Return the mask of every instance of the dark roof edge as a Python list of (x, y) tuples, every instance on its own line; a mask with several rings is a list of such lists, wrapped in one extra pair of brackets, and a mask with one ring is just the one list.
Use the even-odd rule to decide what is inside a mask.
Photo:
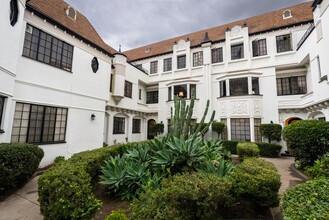
[(132, 61), (127, 61), (128, 65), (129, 64), (140, 71), (147, 75), (149, 74), (143, 70), (140, 69), (130, 62), (134, 62)]
[[(249, 32), (249, 36), (256, 35), (264, 33), (278, 30), (292, 27), (296, 26), (303, 25), (310, 23), (314, 21), (312, 18), (311, 20), (309, 20), (292, 24), (284, 26), (280, 26), (280, 27), (263, 30), (258, 32), (250, 33)], [(173, 53), (173, 51), (169, 51), (167, 52), (161, 53), (153, 55), (146, 57), (141, 58), (133, 60), (130, 60), (130, 62), (134, 62), (151, 58), (168, 54)], [(224, 39), (218, 39), (220, 40), (210, 41), (212, 40), (208, 41), (212, 43), (212, 44), (221, 43), (227, 41)], [(203, 43), (195, 45), (189, 47), (192, 48), (190, 49), (201, 47)]]
[(59, 23), (55, 20), (49, 17), (28, 4), (26, 4), (26, 9), (34, 13), (41, 18), (45, 19), (50, 23), (56, 26), (65, 31), (71, 35), (74, 36), (79, 39), (82, 40), (93, 47), (94, 47), (106, 54), (110, 56), (110, 57), (114, 57), (114, 55), (112, 53), (98, 45), (89, 40), (75, 32), (69, 29), (63, 25)]
[(321, 4), (323, 0), (314, 0), (311, 7), (313, 8), (313, 12), (317, 6), (317, 5)]

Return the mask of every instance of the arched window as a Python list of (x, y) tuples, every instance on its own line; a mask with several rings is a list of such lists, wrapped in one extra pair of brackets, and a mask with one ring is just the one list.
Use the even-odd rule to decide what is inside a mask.
[(76, 11), (73, 7), (69, 6), (66, 11), (66, 12), (68, 16), (69, 17), (74, 20), (76, 20)]
[(283, 19), (287, 19), (292, 17), (291, 10), (288, 9), (284, 11), (283, 14)]

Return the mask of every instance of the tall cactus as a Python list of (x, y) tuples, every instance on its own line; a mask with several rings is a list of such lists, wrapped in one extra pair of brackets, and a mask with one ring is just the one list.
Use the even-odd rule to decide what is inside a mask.
[(202, 130), (201, 129), (201, 124), (204, 123), (206, 117), (208, 112), (209, 106), (209, 99), (207, 102), (206, 108), (204, 112), (203, 116), (199, 125), (195, 125), (192, 132), (190, 132), (191, 123), (193, 112), (194, 105), (195, 101), (195, 94), (193, 94), (191, 100), (190, 105), (186, 105), (186, 100), (177, 96), (174, 97), (174, 105), (175, 109), (174, 112), (174, 116), (173, 114), (173, 110), (171, 107), (171, 118), (170, 122), (171, 128), (171, 132), (175, 137), (187, 139), (189, 135), (194, 134), (199, 134), (204, 135), (204, 134), (209, 128), (215, 116), (215, 111), (213, 111), (210, 121), (208, 122), (206, 127)]

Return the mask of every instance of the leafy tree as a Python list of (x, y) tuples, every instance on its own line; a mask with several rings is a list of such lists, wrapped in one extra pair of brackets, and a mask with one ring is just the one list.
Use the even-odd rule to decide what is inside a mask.
[(280, 124), (269, 123), (271, 124), (261, 124), (260, 127), (260, 131), (262, 136), (268, 139), (268, 140), (270, 144), (272, 140), (278, 141), (278, 143), (281, 139), (282, 127)]
[(219, 135), (223, 132), (225, 125), (223, 122), (213, 122), (212, 125), (212, 130), (218, 134), (218, 139), (219, 137)]

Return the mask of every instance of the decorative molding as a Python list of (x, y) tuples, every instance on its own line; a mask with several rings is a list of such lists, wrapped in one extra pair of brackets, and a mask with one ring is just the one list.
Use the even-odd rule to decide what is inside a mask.
[(12, 72), (0, 66), (0, 71), (1, 71), (13, 77), (17, 77), (15, 76), (17, 75)]
[(242, 36), (242, 27), (238, 25), (234, 26), (231, 30), (230, 35), (231, 38), (234, 38)]
[(231, 114), (234, 115), (249, 115), (248, 102), (249, 101), (232, 101), (231, 104)]
[(120, 113), (129, 114), (133, 114), (137, 116), (145, 117), (150, 116), (156, 116), (159, 114), (156, 112), (144, 112), (136, 110), (122, 108), (118, 107), (110, 106), (106, 106), (106, 110), (109, 111)]
[(260, 101), (259, 100), (255, 100), (253, 101), (254, 115), (261, 116), (262, 114), (262, 106)]

